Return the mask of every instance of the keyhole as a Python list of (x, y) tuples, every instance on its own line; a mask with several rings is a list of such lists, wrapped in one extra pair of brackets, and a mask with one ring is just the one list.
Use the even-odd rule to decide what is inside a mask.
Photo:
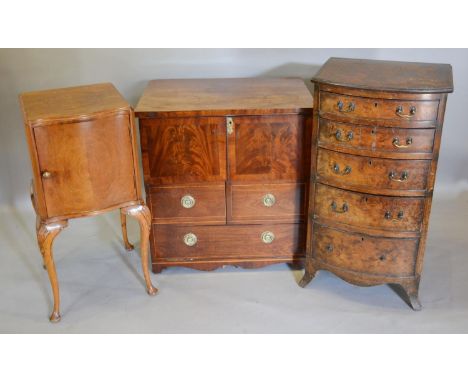
[(374, 107), (377, 107), (378, 105), (378, 103), (376, 101), (374, 104)]
[(378, 258), (382, 261), (386, 260), (385, 259), (385, 256), (383, 255), (382, 255)]

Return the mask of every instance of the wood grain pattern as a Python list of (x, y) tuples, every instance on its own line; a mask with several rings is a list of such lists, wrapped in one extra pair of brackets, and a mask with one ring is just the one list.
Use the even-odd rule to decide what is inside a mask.
[(302, 79), (294, 78), (238, 78), (232, 79), (224, 78), (222, 79), (191, 79), (157, 80), (150, 81), (135, 109), (137, 117), (141, 119), (146, 118), (203, 115), (207, 116), (244, 115), (273, 114), (311, 112), (312, 98)]
[[(228, 222), (237, 224), (242, 223), (274, 222), (278, 221), (289, 222), (298, 222), (304, 220), (306, 204), (305, 201), (305, 192), (306, 186), (302, 183), (298, 184), (294, 183), (266, 184), (232, 184), (228, 198), (231, 197), (231, 216)], [(274, 198), (274, 204), (270, 206), (268, 203), (272, 197), (266, 196), (271, 194)], [(266, 206), (264, 200), (268, 198)]]
[(364, 227), (382, 229), (393, 231), (413, 231), (418, 232), (421, 227), (423, 212), (424, 198), (410, 198), (378, 196), (353, 192), (327, 186), (321, 184), (317, 184), (315, 196), (316, 202), (316, 206), (314, 214), (314, 219), (325, 219), (332, 224), (336, 222), (353, 226), (354, 227)]
[(322, 119), (320, 119), (319, 126), (319, 146), (328, 149), (352, 154), (379, 157), (407, 159), (431, 159), (434, 142), (435, 129), (404, 129), (393, 127), (384, 127), (368, 126), (343, 123)]
[(448, 64), (442, 64), (407, 62), (360, 59), (339, 58), (332, 57), (321, 68), (314, 78), (315, 82), (339, 86), (370, 90), (392, 91), (399, 92), (422, 93), (449, 93), (453, 91), (452, 67)]
[[(304, 287), (312, 280), (317, 270), (325, 269), (354, 284), (366, 286), (388, 283), (400, 284), (406, 294), (406, 301), (415, 310), (421, 309), (418, 294), (432, 197), (447, 97), (446, 92), (452, 92), (451, 66), (447, 65), (386, 62), (364, 60), (331, 59), (321, 70), (315, 79), (314, 108), (314, 134), (312, 140), (312, 179), (309, 196), (309, 228), (307, 234), (305, 273), (299, 285)], [(403, 119), (392, 110), (395, 105), (402, 105), (404, 115), (410, 106), (416, 106), (415, 113)], [(408, 147), (392, 147), (395, 138)], [(342, 111), (337, 110), (339, 100), (343, 101)], [(354, 109), (347, 110), (350, 102), (354, 102)], [(407, 177), (402, 177), (403, 171), (407, 171)], [(393, 172), (393, 181), (388, 175)]]
[[(151, 194), (151, 207), (153, 219), (153, 223), (160, 224), (181, 224), (185, 223), (200, 224), (226, 224), (225, 183), (213, 183), (208, 185), (161, 186), (159, 187), (152, 187), (149, 191)], [(183, 207), (181, 199), (185, 196), (191, 196), (194, 200), (194, 205), (190, 208)]]
[[(184, 260), (215, 260), (234, 259), (241, 262), (243, 259), (272, 258), (278, 257), (292, 261), (294, 257), (303, 256), (305, 241), (303, 226), (296, 224), (266, 224), (264, 225), (210, 226), (203, 226), (153, 225), (155, 250), (157, 257), (153, 264), (165, 259)], [(268, 244), (262, 243), (261, 234), (266, 231), (271, 231), (275, 236), (274, 242)], [(190, 233), (196, 235), (197, 241), (195, 245), (189, 246), (184, 243), (184, 236)]]
[(374, 237), (357, 233), (352, 233), (341, 231), (327, 227), (318, 225), (315, 230), (314, 237), (314, 252), (317, 260), (337, 268), (355, 272), (394, 277), (408, 277), (415, 275), (415, 267), (417, 251), (418, 239), (401, 239)]
[(34, 132), (41, 173), (49, 172), (51, 177), (43, 180), (43, 185), (48, 217), (67, 216), (74, 214), (105, 209), (116, 206), (125, 201), (137, 200), (136, 183), (133, 159), (133, 153), (128, 114), (112, 114), (97, 120), (45, 126), (35, 128)]
[(233, 134), (228, 135), (228, 148), (229, 180), (234, 181), (253, 181), (257, 182), (273, 180), (303, 181), (308, 179), (309, 157), (306, 153), (310, 152), (310, 142), (311, 124), (309, 118), (299, 115), (284, 115), (280, 116), (262, 116), (234, 117)]
[[(365, 190), (370, 192), (374, 191), (384, 194), (398, 194), (407, 193), (408, 195), (415, 194), (423, 194), (427, 188), (427, 178), (431, 162), (427, 160), (419, 160), (409, 161), (389, 159), (371, 158), (340, 153), (323, 149), (318, 149), (317, 180), (335, 186), (357, 191)], [(399, 181), (406, 170), (408, 176), (406, 181)], [(351, 169), (349, 174), (345, 174), (346, 166)], [(395, 174), (392, 181), (390, 177), (391, 171)]]
[(140, 130), (144, 136), (142, 143), (143, 164), (145, 179), (145, 185), (153, 185), (181, 183), (190, 183), (208, 181), (226, 181), (226, 143), (225, 118), (200, 117), (196, 118), (145, 119), (140, 121)]
[[(437, 118), (437, 114), (439, 103), (436, 101), (416, 101), (412, 100), (408, 101), (403, 99), (395, 100), (349, 96), (327, 92), (323, 92), (320, 99), (320, 115), (329, 119), (336, 115), (340, 116), (341, 119), (346, 119), (350, 120), (356, 116), (358, 118), (392, 120), (399, 121), (403, 120), (418, 121), (435, 121)], [(397, 110), (398, 106), (402, 108), (402, 115), (408, 116), (408, 119), (398, 115)], [(417, 109), (413, 115), (410, 114), (410, 110), (413, 106)], [(354, 109), (350, 112), (349, 108), (350, 104), (354, 105)], [(338, 103), (344, 104), (341, 112)]]

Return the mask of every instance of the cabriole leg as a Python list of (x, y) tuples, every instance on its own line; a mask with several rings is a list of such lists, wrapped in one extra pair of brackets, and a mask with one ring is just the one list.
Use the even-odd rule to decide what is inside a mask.
[(120, 214), (121, 224), (123, 239), (124, 245), (126, 250), (128, 251), (132, 251), (134, 248), (134, 246), (129, 242), (128, 238), (127, 229), (126, 219), (126, 215), (121, 209)]
[(155, 295), (158, 290), (152, 285), (150, 276), (149, 272), (148, 261), (149, 238), (151, 221), (151, 215), (149, 210), (145, 205), (135, 206), (125, 207), (121, 209), (122, 213), (135, 217), (138, 221), (140, 226), (141, 242), (141, 256), (142, 268), (148, 294), (151, 295)]
[(49, 224), (39, 223), (37, 230), (37, 237), (39, 246), (49, 278), (51, 285), (54, 301), (53, 310), (50, 316), (50, 322), (57, 322), (61, 320), (60, 309), (60, 303), (59, 288), (55, 266), (53, 258), (53, 253), (52, 248), (53, 242), (57, 235), (68, 225), (67, 221), (59, 221), (61, 222), (47, 223)]

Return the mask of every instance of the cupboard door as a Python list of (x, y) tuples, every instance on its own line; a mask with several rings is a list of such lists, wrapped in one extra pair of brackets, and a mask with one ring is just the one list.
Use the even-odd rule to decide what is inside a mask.
[(224, 181), (226, 177), (226, 132), (225, 117), (196, 117), (194, 118), (166, 118), (140, 119), (140, 129), (144, 175), (146, 186), (151, 185), (190, 183), (213, 181)]
[(311, 119), (301, 115), (272, 115), (270, 116), (249, 116), (233, 117), (231, 127), (228, 131), (228, 158), (229, 176), (231, 181), (239, 181), (262, 182), (266, 180), (291, 181), (304, 181), (308, 175), (310, 152)]
[(130, 126), (130, 119), (128, 114), (119, 114), (81, 122), (42, 126), (34, 128), (34, 132), (45, 198), (48, 218), (96, 211), (116, 206), (122, 203), (137, 200), (134, 166), (134, 157)]

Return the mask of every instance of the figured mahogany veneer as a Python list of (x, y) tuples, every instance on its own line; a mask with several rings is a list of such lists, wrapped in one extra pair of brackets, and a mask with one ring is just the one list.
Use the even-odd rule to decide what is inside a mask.
[(33, 177), (31, 192), (31, 199), (37, 215), (36, 229), (38, 242), (45, 266), (48, 272), (54, 297), (54, 308), (49, 320), (55, 322), (60, 320), (58, 282), (52, 255), (52, 244), (55, 238), (68, 224), (68, 219), (93, 215), (108, 211), (116, 208), (120, 208), (124, 245), (129, 250), (133, 249), (127, 238), (126, 215), (134, 216), (140, 224), (142, 265), (148, 294), (153, 295), (158, 291), (151, 284), (148, 268), (148, 246), (151, 215), (142, 199), (133, 111), (111, 83), (24, 93), (20, 95), (27, 139), (32, 163)]
[(305, 287), (319, 269), (329, 270), (348, 282), (366, 286), (387, 283), (399, 284), (406, 293), (410, 305), (416, 310), (421, 308), (418, 293), (444, 116), (447, 94), (453, 91), (451, 65), (330, 58), (314, 79), (314, 129), (312, 137), (311, 174), (305, 274), (299, 285)]
[(244, 79), (163, 80), (150, 81), (136, 108), (136, 114), (139, 119), (145, 184), (148, 202), (153, 216), (151, 248), (153, 271), (158, 272), (169, 266), (185, 266), (209, 271), (225, 265), (256, 267), (279, 262), (302, 263), (305, 246), (305, 216), (309, 177), (312, 98), (301, 79), (270, 79), (252, 78)]

